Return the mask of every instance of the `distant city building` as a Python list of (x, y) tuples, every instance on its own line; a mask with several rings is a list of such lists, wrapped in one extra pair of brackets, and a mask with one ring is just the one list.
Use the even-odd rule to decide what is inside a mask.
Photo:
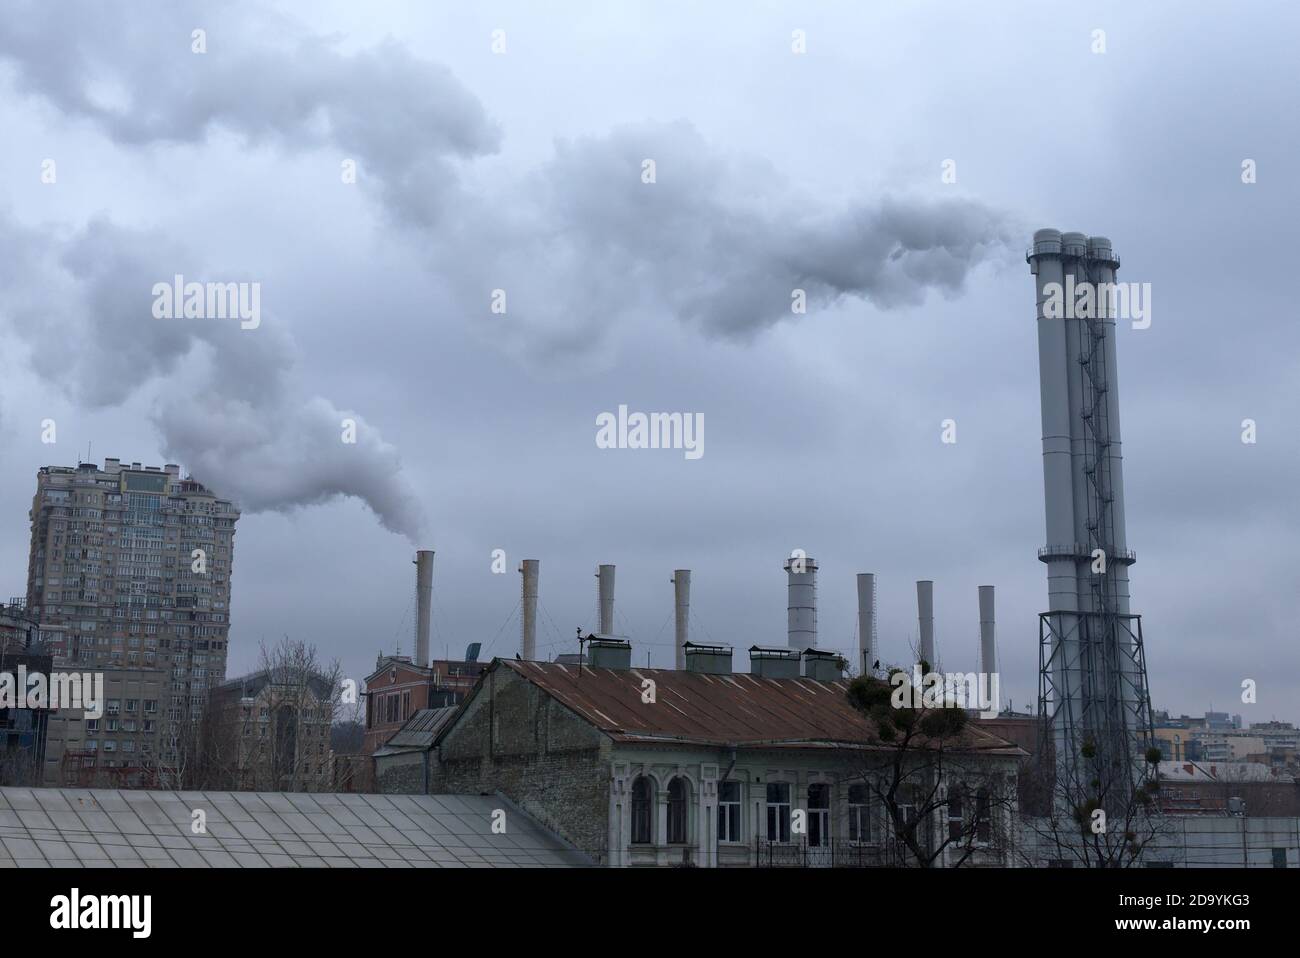
[[(50, 710), (46, 708), (29, 708), (25, 702), (16, 700), (11, 708), (0, 703), (0, 785), (40, 785), (43, 774)], [(10, 640), (9, 636), (0, 636), (0, 672), (12, 675), (16, 684), (19, 674), (50, 673), (52, 661), (50, 656), (34, 652)], [(16, 699), (24, 691), (15, 684), (14, 689)]]
[(20, 649), (33, 649), (38, 646), (44, 647), (53, 636), (42, 633), (38, 618), (27, 611), (25, 598), (11, 598), (8, 604), (0, 603), (0, 651)]
[[(49, 636), (56, 665), (111, 671), (161, 670), (169, 679), (160, 696), (161, 713), (155, 721), (157, 761), (166, 768), (186, 762), (182, 753), (203, 710), (209, 689), (224, 678), (227, 658), (233, 542), (238, 509), (191, 478), (181, 478), (178, 465), (144, 466), (109, 458), (102, 469), (91, 463), (40, 468), (32, 507), (26, 610)], [(116, 746), (118, 731), (99, 735), (98, 766), (130, 765)]]
[(51, 714), (43, 783), (47, 786), (134, 788), (158, 787), (159, 782), (171, 782), (170, 771), (160, 762), (162, 718), (169, 683), (168, 674), (159, 668), (106, 668), (93, 670), (104, 675), (103, 714), (98, 718), (87, 718), (84, 709), (60, 708)]
[(474, 687), (485, 665), (473, 660), (437, 660), (423, 668), (413, 664), (408, 656), (380, 654), (377, 659), (375, 670), (365, 678), (366, 695), (365, 734), (362, 751), (365, 756), (373, 756), (417, 711), (459, 704)]
[(274, 666), (225, 682), (212, 691), (209, 713), (205, 721), (201, 753), (203, 781), (210, 787), (296, 792), (333, 790), (335, 777), (331, 745), (331, 734), (338, 691), (328, 676), (287, 666)]
[(1158, 726), (1153, 730), (1154, 742), (1161, 752), (1162, 760), (1178, 762), (1188, 758), (1187, 747), (1191, 740), (1191, 735), (1185, 727)]

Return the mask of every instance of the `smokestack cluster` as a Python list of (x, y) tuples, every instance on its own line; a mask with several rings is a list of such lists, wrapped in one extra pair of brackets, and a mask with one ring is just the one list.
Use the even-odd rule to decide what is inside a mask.
[(614, 603), (615, 565), (604, 564), (599, 566), (597, 571), (598, 587), (599, 621), (599, 634), (606, 635), (614, 635)]
[(816, 623), (816, 579), (817, 565), (814, 559), (808, 557), (792, 558), (783, 565), (788, 574), (788, 647), (801, 650), (816, 647), (817, 630)]
[(421, 550), (416, 553), (417, 579), (417, 606), (415, 652), (412, 663), (420, 667), (427, 667), (429, 663), (431, 620), (431, 605), (432, 571), (434, 552), (430, 550)]
[(522, 578), (521, 613), (521, 642), (520, 655), (524, 661), (536, 661), (536, 622), (539, 576), (539, 561), (534, 559), (524, 559), (519, 568)]
[(685, 647), (689, 637), (688, 625), (689, 620), (691, 570), (675, 570), (672, 581), (674, 585), (675, 605), (675, 631), (676, 669), (681, 670), (686, 669)]
[(936, 668), (933, 601), (933, 580), (919, 580), (917, 584), (918, 619), (919, 627), (920, 659), (928, 664), (931, 669)]

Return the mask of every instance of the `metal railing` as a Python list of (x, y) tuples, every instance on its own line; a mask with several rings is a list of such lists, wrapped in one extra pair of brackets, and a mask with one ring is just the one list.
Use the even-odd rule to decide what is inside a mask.
[(903, 851), (896, 842), (868, 843), (854, 842), (842, 839), (827, 839), (812, 845), (804, 838), (794, 841), (780, 843), (756, 838), (754, 845), (756, 866), (794, 868), (835, 867), (863, 868), (880, 867), (897, 867), (903, 864)]

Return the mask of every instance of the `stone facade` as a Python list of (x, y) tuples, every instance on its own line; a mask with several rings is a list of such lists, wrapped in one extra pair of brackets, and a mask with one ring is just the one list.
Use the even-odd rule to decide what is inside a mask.
[(508, 669), (495, 669), (484, 678), (484, 688), (464, 705), (464, 711), (430, 758), (430, 793), (501, 792), (531, 816), (598, 863), (604, 863), (608, 853), (607, 814), (612, 755), (609, 738), (536, 687)]

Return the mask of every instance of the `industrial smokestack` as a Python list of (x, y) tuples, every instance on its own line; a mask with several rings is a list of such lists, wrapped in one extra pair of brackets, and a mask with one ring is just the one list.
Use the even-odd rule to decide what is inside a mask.
[(860, 674), (870, 674), (874, 663), (878, 658), (875, 620), (876, 608), (875, 575), (868, 573), (857, 574), (858, 617), (859, 635), (859, 662)]
[(1128, 289), (1114, 286), (1119, 260), (1107, 238), (1047, 229), (1036, 231), (1028, 258), (1036, 284), (1046, 541), (1038, 556), (1048, 567), (1048, 610), (1042, 621), (1051, 648), (1040, 669), (1040, 709), (1052, 725), (1059, 775), (1070, 781), (1088, 772), (1080, 760), (1082, 744), (1090, 741), (1096, 752), (1088, 758), (1088, 767), (1127, 767), (1136, 782), (1142, 774), (1151, 726), (1149, 695), (1138, 617), (1130, 615), (1128, 568), (1135, 560), (1126, 540), (1116, 353), (1116, 311), (1128, 302)]
[(793, 556), (783, 565), (788, 574), (788, 648), (802, 650), (816, 647), (816, 579), (817, 565), (814, 559), (801, 556)]
[(918, 615), (920, 647), (920, 659), (928, 664), (932, 670), (936, 668), (933, 609), (933, 582), (929, 580), (919, 580), (917, 584)]
[(417, 577), (417, 607), (415, 653), (413, 659), (414, 664), (421, 667), (428, 667), (429, 661), (431, 613), (432, 568), (435, 553), (431, 550), (421, 550), (416, 553)]
[(534, 559), (524, 559), (519, 568), (522, 578), (521, 617), (521, 658), (526, 661), (534, 661), (536, 657), (536, 621), (538, 594), (539, 561)]
[(688, 630), (691, 571), (678, 569), (674, 572), (672, 580), (675, 587), (675, 626), (676, 668), (681, 671), (686, 669), (685, 647), (689, 637)]
[(598, 584), (599, 619), (599, 634), (606, 635), (614, 635), (614, 603), (615, 565), (599, 565), (597, 574)]
[(990, 676), (996, 672), (994, 585), (978, 586), (980, 634), (980, 671)]

